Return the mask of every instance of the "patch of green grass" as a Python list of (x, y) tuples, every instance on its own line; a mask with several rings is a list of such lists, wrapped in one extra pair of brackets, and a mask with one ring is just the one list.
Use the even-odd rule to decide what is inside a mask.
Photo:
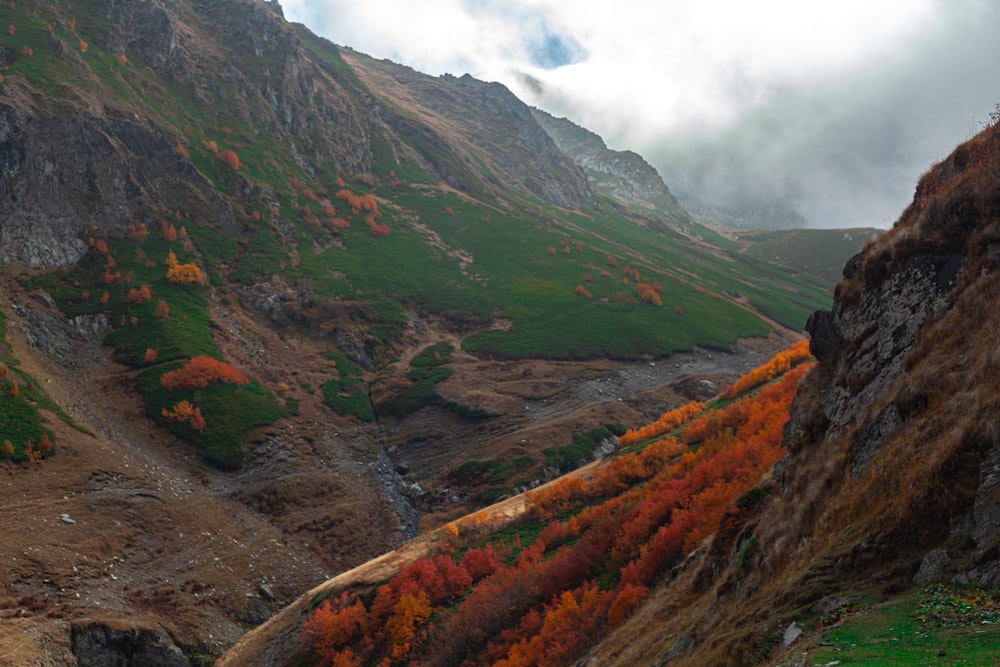
[[(9, 440), (15, 450), (9, 456), (0, 452), (0, 459), (7, 458), (16, 461), (21, 461), (25, 460), (24, 445), (28, 440), (37, 446), (43, 435), (47, 435), (52, 440), (52, 432), (42, 426), (42, 419), (37, 407), (28, 398), (25, 391), (21, 390), (19, 384), (20, 395), (16, 396), (12, 395), (13, 383), (9, 380), (0, 380), (0, 444)], [(45, 456), (49, 455), (55, 450), (50, 450)]]
[(568, 472), (581, 466), (593, 460), (593, 454), (599, 443), (603, 440), (613, 436), (612, 431), (606, 427), (597, 427), (582, 434), (574, 435), (571, 444), (558, 447), (548, 448), (543, 451), (546, 466), (555, 468), (562, 472)]
[(844, 621), (826, 632), (824, 640), (831, 645), (819, 647), (810, 652), (808, 666), (826, 665), (838, 660), (841, 665), (891, 665), (899, 667), (934, 665), (973, 667), (994, 667), (1000, 652), (1000, 637), (997, 592), (970, 588), (937, 585), (903, 594), (865, 610), (848, 615)]
[(450, 473), (449, 477), (457, 483), (469, 486), (476, 486), (484, 484), (497, 484), (508, 481), (512, 475), (533, 468), (537, 462), (531, 457), (524, 455), (508, 461), (500, 460), (471, 460), (464, 463)]
[(352, 415), (364, 421), (374, 421), (375, 415), (371, 401), (366, 391), (349, 379), (333, 379), (325, 382), (320, 386), (324, 399), (324, 403), (340, 414)]
[[(454, 347), (447, 343), (438, 343), (425, 348), (409, 362), (411, 367), (404, 377), (412, 383), (401, 393), (380, 404), (377, 408), (379, 414), (401, 417), (411, 414), (429, 405), (445, 403), (437, 392), (436, 385), (452, 375), (453, 370), (445, 365), (450, 361)], [(460, 412), (461, 408), (455, 403), (455, 409)]]
[[(165, 364), (147, 370), (139, 379), (140, 388), (146, 399), (147, 414), (170, 430), (200, 445), (206, 460), (221, 467), (230, 469), (239, 467), (245, 454), (242, 445), (248, 431), (255, 427), (269, 424), (286, 415), (287, 411), (277, 403), (274, 397), (255, 381), (243, 386), (238, 386), (216, 382), (201, 390), (164, 390), (160, 384), (160, 377), (166, 372), (179, 368), (181, 364)], [(206, 422), (206, 427), (203, 432), (194, 431), (187, 422), (174, 422), (163, 417), (162, 410), (169, 410), (180, 400), (188, 400), (198, 406)]]
[(862, 244), (877, 231), (869, 229), (841, 229), (829, 230), (801, 229), (797, 230), (756, 230), (739, 233), (741, 240), (749, 243), (746, 254), (757, 258), (776, 263), (818, 278), (830, 288), (840, 280), (845, 262), (855, 253), (860, 251)]
[(329, 361), (333, 362), (339, 374), (342, 378), (360, 378), (363, 374), (363, 369), (352, 361), (340, 351), (330, 350), (324, 350), (324, 357)]
[(429, 346), (425, 348), (411, 360), (410, 366), (414, 368), (424, 368), (444, 365), (450, 362), (454, 349), (451, 344), (445, 342), (441, 342)]

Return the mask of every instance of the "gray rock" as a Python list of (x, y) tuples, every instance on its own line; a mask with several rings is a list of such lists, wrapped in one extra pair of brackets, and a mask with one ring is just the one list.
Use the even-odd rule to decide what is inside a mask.
[(797, 626), (795, 622), (792, 622), (783, 632), (781, 644), (782, 648), (786, 648), (792, 644), (797, 638), (803, 634), (803, 630)]
[(696, 642), (693, 634), (689, 632), (682, 635), (677, 638), (665, 654), (654, 663), (654, 667), (661, 667), (671, 661), (684, 657), (693, 653), (696, 647)]
[(946, 567), (950, 559), (948, 551), (942, 548), (929, 551), (922, 560), (921, 564), (918, 571), (913, 578), (913, 583), (917, 585), (925, 584), (940, 578)]
[(154, 665), (158, 667), (191, 667), (191, 663), (161, 628), (115, 627), (96, 621), (85, 620), (74, 622), (71, 627), (71, 648), (79, 667), (130, 667), (134, 665)]
[(874, 456), (881, 447), (883, 442), (888, 435), (896, 431), (902, 423), (899, 411), (895, 404), (888, 404), (865, 429), (855, 444), (855, 450), (851, 473), (853, 478), (857, 479), (864, 471)]

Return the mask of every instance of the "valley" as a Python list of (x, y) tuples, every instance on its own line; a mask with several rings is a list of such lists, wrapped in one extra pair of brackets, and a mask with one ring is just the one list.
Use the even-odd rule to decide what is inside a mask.
[(967, 589), (980, 608), (999, 582), (996, 317), (1000, 255), (1000, 115), (923, 176), (893, 230), (730, 229), (690, 215), (642, 155), (610, 149), (599, 135), (522, 103), (503, 86), (466, 76), (432, 76), (328, 42), (285, 18), (278, 2), (223, 0), (130, 2), (27, 0), (0, 5), (7, 33), (0, 43), (0, 523), (0, 664), (86, 667), (105, 664), (228, 665), (804, 665), (802, 652), (833, 662), (869, 610), (890, 615)]

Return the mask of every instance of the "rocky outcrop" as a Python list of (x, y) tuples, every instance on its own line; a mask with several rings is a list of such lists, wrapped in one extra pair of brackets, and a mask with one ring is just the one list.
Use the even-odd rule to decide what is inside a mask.
[[(785, 432), (790, 454), (777, 476), (789, 499), (815, 495), (816, 485), (828, 485), (831, 494), (804, 503), (825, 517), (837, 506), (854, 516), (852, 531), (865, 525), (863, 537), (850, 553), (874, 552), (906, 559), (916, 582), (942, 578), (1000, 580), (1000, 570), (991, 554), (1000, 544), (1000, 431), (995, 367), (996, 332), (992, 315), (1000, 305), (1000, 196), (1000, 127), (994, 125), (962, 146), (920, 180), (914, 200), (891, 231), (869, 244), (846, 265), (831, 311), (814, 314), (807, 326), (819, 367), (804, 381)], [(821, 527), (801, 525), (806, 537)], [(826, 532), (839, 522), (827, 517)], [(864, 511), (856, 504), (869, 503)]]
[(690, 218), (671, 193), (658, 172), (641, 156), (631, 151), (610, 150), (600, 136), (563, 118), (557, 118), (537, 108), (532, 108), (531, 113), (560, 149), (566, 152), (585, 172), (592, 186), (597, 190), (626, 205), (658, 211), (668, 216), (676, 223), (691, 222)]
[(368, 88), (389, 99), (404, 99), (416, 105), (425, 122), (416, 125), (411, 114), (401, 114), (391, 106), (378, 106), (377, 111), (388, 130), (402, 139), (395, 148), (400, 151), (416, 151), (416, 159), (455, 188), (470, 191), (511, 188), (564, 208), (593, 207), (596, 201), (585, 174), (557, 145), (540, 125), (530, 108), (499, 83), (480, 81), (468, 75), (431, 77), (388, 61), (380, 61), (343, 47), (342, 54)]
[(71, 647), (79, 667), (127, 667), (133, 665), (157, 665), (163, 667), (191, 667), (191, 663), (165, 632), (159, 628), (118, 627), (98, 621), (82, 621), (73, 623), (71, 630)]
[(0, 104), (0, 263), (21, 265), (36, 268), (52, 268), (73, 265), (85, 252), (87, 234), (123, 233), (132, 222), (144, 221), (143, 212), (155, 207), (189, 211), (217, 220), (223, 228), (234, 232), (237, 227), (232, 210), (215, 193), (212, 185), (178, 154), (162, 133), (126, 111), (88, 106), (83, 100), (50, 101), (43, 107), (36, 104), (34, 94), (15, 78), (5, 83), (4, 101)]

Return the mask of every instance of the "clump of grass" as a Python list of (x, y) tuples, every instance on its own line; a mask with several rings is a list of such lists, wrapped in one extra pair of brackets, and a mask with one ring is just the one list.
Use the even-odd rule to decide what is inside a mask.
[(583, 434), (573, 436), (572, 442), (566, 445), (542, 450), (545, 457), (545, 466), (557, 469), (561, 472), (567, 472), (593, 460), (593, 454), (600, 442), (615, 435), (608, 426), (600, 426), (592, 429)]
[(410, 369), (405, 376), (411, 384), (402, 393), (378, 405), (378, 413), (398, 417), (402, 417), (413, 413), (426, 406), (444, 403), (435, 386), (452, 375), (453, 370), (445, 365), (452, 359), (453, 347), (447, 343), (437, 343), (425, 349), (411, 360)]

